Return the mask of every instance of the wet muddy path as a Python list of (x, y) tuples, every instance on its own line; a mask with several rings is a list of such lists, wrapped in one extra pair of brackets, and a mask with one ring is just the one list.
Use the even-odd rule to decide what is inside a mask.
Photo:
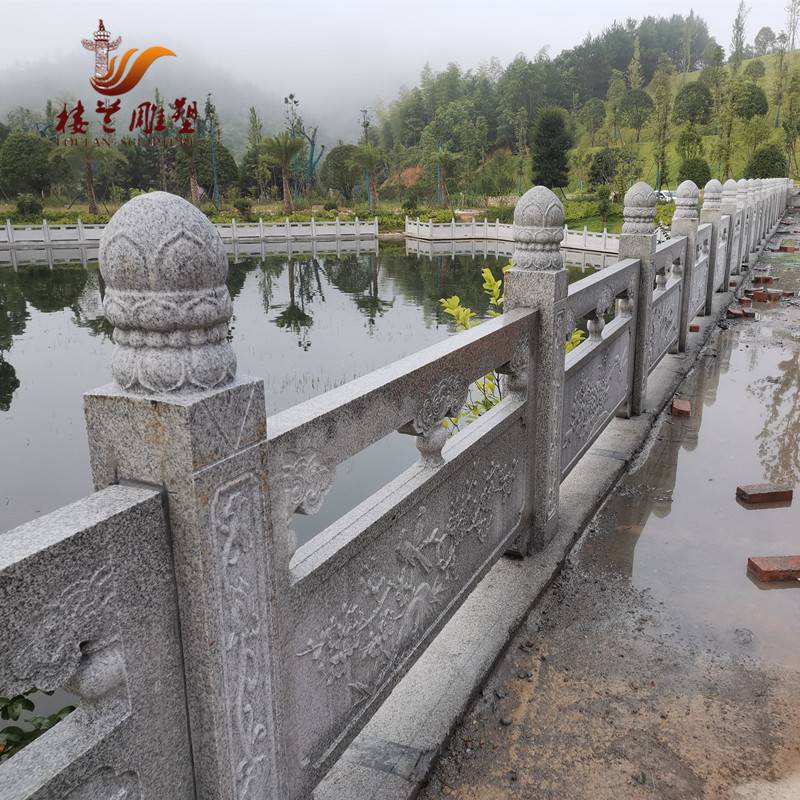
[[(754, 305), (760, 319), (722, 323), (677, 395), (691, 401), (690, 418), (663, 416), (645, 449), (599, 512), (560, 576), (501, 659), (486, 687), (466, 716), (421, 796), (487, 800), (506, 798), (584, 800), (752, 798), (781, 800), (800, 799), (800, 582), (761, 585), (746, 575), (747, 556), (800, 554), (800, 497), (793, 504), (752, 510), (736, 502), (736, 484), (770, 481), (796, 485), (800, 479), (800, 298)], [(763, 257), (781, 289), (800, 291), (800, 256), (771, 252)], [(800, 215), (771, 244), (800, 237)]]

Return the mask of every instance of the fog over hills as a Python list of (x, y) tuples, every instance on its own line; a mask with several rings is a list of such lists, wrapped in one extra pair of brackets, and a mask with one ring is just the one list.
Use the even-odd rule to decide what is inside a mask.
[[(306, 0), (301, 4), (279, 4), (271, 0), (169, 0), (138, 0), (134, 3), (106, 3), (102, 8), (90, 0), (72, 0), (68, 5), (52, 0), (1, 0), (2, 42), (0, 49), (0, 121), (17, 105), (42, 110), (47, 99), (80, 98), (93, 113), (97, 95), (87, 82), (92, 70), (92, 55), (80, 47), (81, 38), (91, 38), (101, 12), (112, 36), (123, 35), (121, 51), (160, 43), (176, 51), (177, 57), (156, 61), (138, 88), (124, 98), (123, 109), (128, 116), (135, 102), (152, 96), (156, 86), (168, 100), (183, 95), (202, 103), (210, 92), (220, 114), (224, 138), (237, 156), (242, 152), (249, 106), (257, 107), (267, 133), (283, 127), (283, 96), (292, 92), (301, 99), (300, 110), (307, 124), (320, 126), (319, 139), (324, 144), (357, 139), (360, 108), (375, 109), (395, 99), (401, 86), (414, 86), (425, 63), (440, 71), (452, 60), (471, 70), (495, 57), (505, 66), (521, 51), (531, 57), (546, 46), (552, 56), (619, 21), (648, 14), (688, 13), (691, 7), (708, 22), (710, 33), (727, 48), (737, 0), (679, 0), (666, 10), (642, 5), (639, 0), (616, 0), (612, 5), (576, 0), (567, 11), (557, 4), (524, 4), (516, 0), (499, 0), (489, 5), (471, 0), (436, 0), (432, 3), (409, 0), (401, 6), (356, 0), (333, 4), (326, 0)], [(748, 41), (763, 23), (781, 29), (784, 0), (762, 0), (749, 14)]]

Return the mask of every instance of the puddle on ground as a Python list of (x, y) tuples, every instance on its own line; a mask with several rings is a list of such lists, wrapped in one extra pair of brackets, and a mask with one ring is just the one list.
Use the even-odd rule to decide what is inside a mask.
[[(800, 496), (790, 505), (753, 509), (736, 502), (736, 485), (769, 481), (796, 486), (800, 479), (800, 298), (769, 305), (755, 305), (759, 320), (730, 322), (678, 393), (692, 402), (690, 418), (667, 417), (634, 469), (625, 477), (603, 510), (600, 532), (585, 543), (579, 557), (630, 579), (636, 588), (649, 589), (654, 599), (670, 607), (682, 625), (701, 630), (729, 650), (761, 657), (768, 662), (796, 666), (800, 661), (800, 638), (797, 634), (800, 608), (800, 582), (760, 584), (745, 573), (748, 556), (800, 554)], [(800, 290), (800, 255), (764, 254), (781, 289)]]

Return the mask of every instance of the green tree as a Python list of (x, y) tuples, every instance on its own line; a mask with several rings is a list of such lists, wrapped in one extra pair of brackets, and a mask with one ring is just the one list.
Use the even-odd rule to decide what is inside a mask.
[(765, 76), (766, 70), (763, 62), (758, 59), (753, 59), (744, 67), (743, 74), (746, 79), (750, 81), (755, 82), (759, 80)]
[(796, 173), (797, 170), (796, 147), (797, 138), (800, 134), (800, 67), (795, 67), (791, 75), (785, 94), (782, 126), (785, 138), (785, 144), (787, 156)]
[(50, 186), (52, 175), (52, 167), (49, 157), (53, 147), (51, 143), (35, 134), (20, 132), (14, 132), (7, 137), (0, 148), (0, 188), (9, 198), (21, 193), (41, 193)]
[(640, 89), (633, 89), (624, 96), (621, 105), (621, 116), (623, 121), (628, 127), (632, 127), (636, 132), (636, 142), (640, 141), (641, 130), (652, 113), (654, 106), (653, 100), (645, 90)]
[(615, 149), (607, 147), (597, 152), (593, 155), (591, 164), (589, 170), (589, 186), (596, 188), (604, 185), (609, 186), (616, 176), (617, 166), (617, 153)]
[(644, 80), (642, 72), (641, 61), (641, 49), (639, 36), (637, 35), (634, 40), (634, 49), (633, 56), (628, 67), (628, 82), (629, 86), (632, 91), (641, 90), (644, 84)]
[(669, 181), (668, 170), (668, 155), (667, 150), (670, 139), (670, 121), (672, 110), (672, 76), (673, 68), (671, 63), (666, 57), (662, 57), (651, 82), (651, 89), (654, 101), (653, 119), (655, 140), (654, 147), (654, 157), (656, 164), (656, 190), (660, 191), (663, 183)]
[(294, 211), (294, 205), (290, 185), (291, 166), (294, 159), (305, 148), (302, 139), (293, 138), (287, 130), (264, 139), (262, 157), (267, 164), (279, 168), (281, 172), (284, 212), (291, 215)]
[(607, 113), (611, 125), (612, 135), (615, 140), (621, 139), (620, 127), (622, 120), (622, 104), (627, 93), (627, 89), (623, 73), (619, 70), (613, 70), (606, 97), (607, 105)]
[(568, 151), (572, 147), (573, 141), (563, 109), (552, 107), (544, 109), (539, 115), (533, 132), (533, 184), (546, 186), (552, 189), (562, 188), (569, 183)]
[(787, 161), (779, 146), (775, 144), (768, 144), (760, 147), (753, 153), (746, 166), (744, 172), (744, 178), (770, 178), (787, 177)]
[(355, 190), (362, 176), (362, 172), (355, 162), (355, 158), (358, 146), (350, 144), (340, 143), (334, 147), (327, 154), (320, 170), (320, 180), (323, 188), (335, 190), (340, 193), (347, 203), (352, 202)]
[(742, 121), (741, 138), (745, 146), (748, 157), (752, 157), (758, 147), (768, 140), (772, 129), (769, 121), (765, 115), (755, 116), (748, 120)]
[(68, 147), (57, 147), (50, 153), (50, 160), (54, 164), (56, 171), (62, 174), (71, 174), (80, 180), (88, 203), (90, 214), (97, 214), (98, 210), (96, 186), (96, 181), (99, 170), (113, 168), (119, 163), (124, 163), (125, 157), (115, 148), (105, 145), (96, 143), (96, 139), (87, 134), (84, 138), (77, 138), (77, 143)]
[(734, 111), (737, 117), (741, 119), (749, 120), (756, 116), (765, 115), (768, 110), (768, 103), (766, 95), (760, 87), (754, 83), (740, 82), (736, 87), (735, 91), (734, 106)]
[(353, 165), (363, 170), (367, 177), (369, 206), (371, 210), (376, 210), (378, 206), (378, 198), (377, 177), (379, 172), (385, 164), (385, 155), (380, 149), (371, 144), (365, 144), (358, 147), (354, 152), (352, 156), (352, 161)]
[(747, 16), (749, 12), (749, 8), (745, 5), (745, 0), (739, 0), (736, 17), (735, 17), (732, 28), (732, 34), (731, 49), (729, 61), (733, 75), (737, 73), (745, 57), (745, 29)]
[(776, 110), (775, 123), (775, 127), (779, 126), (781, 122), (781, 112), (783, 105), (784, 95), (788, 82), (788, 67), (785, 56), (788, 44), (788, 37), (785, 32), (781, 32), (776, 39), (776, 52), (778, 56), (772, 90), (772, 98), (774, 106)]
[(596, 134), (602, 127), (605, 121), (606, 112), (604, 102), (599, 98), (592, 98), (582, 107), (578, 113), (578, 118), (581, 124), (584, 126), (590, 137), (590, 145), (594, 147)]
[[(179, 147), (176, 160), (176, 172), (178, 184), (182, 192), (190, 191), (190, 197), (192, 188), (191, 184), (193, 174), (198, 185), (210, 196), (213, 188), (213, 168), (211, 144), (209, 137), (199, 135), (194, 137), (191, 146), (186, 145)], [(216, 142), (216, 148), (219, 188), (223, 193), (238, 185), (239, 177), (237, 165), (230, 151), (220, 142)]]
[(676, 150), (682, 161), (698, 158), (702, 158), (704, 154), (703, 139), (694, 127), (690, 125), (680, 132), (676, 145)]
[(713, 100), (710, 90), (704, 83), (698, 81), (685, 84), (679, 91), (675, 98), (673, 115), (676, 122), (680, 124), (689, 123), (697, 125), (706, 124), (710, 120)]
[(754, 39), (754, 52), (756, 56), (763, 56), (772, 53), (776, 42), (776, 35), (771, 27), (765, 26), (759, 30)]
[(679, 169), (677, 179), (678, 183), (688, 180), (693, 181), (697, 186), (702, 188), (711, 178), (711, 171), (709, 166), (705, 159), (697, 157), (689, 159), (682, 162)]
[(263, 141), (263, 123), (255, 107), (251, 106), (249, 110), (247, 138), (247, 147), (241, 162), (239, 173), (239, 189), (242, 194), (254, 194), (259, 198), (264, 198), (266, 187), (266, 172), (262, 167), (260, 159)]

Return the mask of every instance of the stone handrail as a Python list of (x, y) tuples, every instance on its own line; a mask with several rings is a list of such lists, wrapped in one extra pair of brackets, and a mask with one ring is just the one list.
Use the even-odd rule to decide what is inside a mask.
[[(701, 213), (697, 186), (687, 181), (679, 187), (671, 241), (656, 243), (654, 191), (642, 182), (628, 190), (618, 262), (569, 286), (563, 262), (563, 206), (550, 190), (535, 186), (515, 208), (513, 269), (506, 273), (503, 315), (268, 419), (263, 380), (236, 376), (236, 359), (227, 336), (232, 307), (225, 284), (227, 260), (220, 233), (188, 202), (164, 193), (143, 194), (121, 208), (106, 228), (99, 247), (106, 317), (114, 326), (113, 383), (84, 397), (95, 495), (8, 533), (0, 560), (0, 601), (12, 623), (0, 628), (0, 692), (68, 688), (80, 697), (79, 709), (0, 767), (0, 795), (18, 800), (41, 796), (298, 800), (307, 796), (483, 576), (507, 550), (531, 558), (551, 541), (559, 523), (560, 483), (615, 416), (642, 413), (649, 375), (667, 352), (685, 350), (690, 321), (745, 263), (751, 267), (787, 205), (789, 183), (779, 180), (735, 185), (736, 193), (708, 184)], [(317, 514), (336, 476), (337, 465), (395, 430), (416, 437), (419, 461), (298, 549), (292, 531), (294, 513)], [(502, 399), (449, 439), (442, 422), (459, 414), (473, 381), (492, 371), (502, 373)], [(577, 325), (589, 332), (587, 340), (565, 355), (565, 342)]]

